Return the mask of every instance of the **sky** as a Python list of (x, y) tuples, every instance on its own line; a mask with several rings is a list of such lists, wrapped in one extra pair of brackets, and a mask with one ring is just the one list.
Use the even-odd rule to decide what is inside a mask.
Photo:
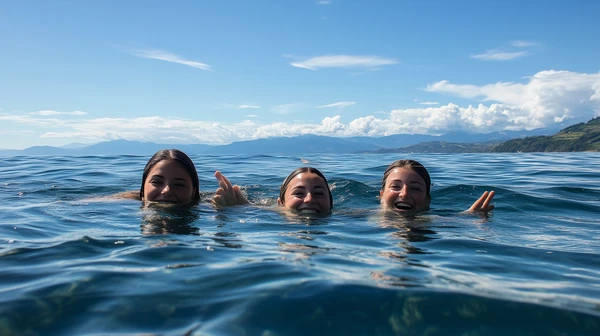
[(481, 133), (550, 127), (561, 128), (600, 116), (600, 0), (498, 1), (308, 0), (86, 1), (29, 1), (0, 1), (0, 149), (19, 149), (41, 145), (57, 146), (122, 139), (169, 144), (221, 144), (262, 138), (311, 134), (339, 137), (403, 134), (441, 134), (459, 131)]

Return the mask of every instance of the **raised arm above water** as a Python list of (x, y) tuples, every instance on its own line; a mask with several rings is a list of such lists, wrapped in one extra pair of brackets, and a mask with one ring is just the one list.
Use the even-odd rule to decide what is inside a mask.
[(491, 204), (490, 203), (495, 195), (495, 191), (485, 191), (479, 199), (475, 201), (471, 207), (466, 211), (473, 213), (481, 213), (486, 215), (495, 208), (495, 205)]
[(215, 195), (212, 200), (214, 204), (221, 207), (238, 205), (249, 204), (249, 202), (242, 192), (239, 186), (230, 184), (232, 183), (219, 171), (216, 171), (214, 175), (218, 181), (219, 187), (216, 191)]

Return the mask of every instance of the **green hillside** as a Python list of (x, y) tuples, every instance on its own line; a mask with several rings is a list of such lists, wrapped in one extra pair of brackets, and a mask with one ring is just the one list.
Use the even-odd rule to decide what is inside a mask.
[(502, 143), (494, 147), (491, 151), (494, 152), (563, 152), (586, 151), (600, 151), (600, 116), (585, 123), (581, 123), (565, 128), (555, 135), (549, 136), (539, 136), (510, 140)]

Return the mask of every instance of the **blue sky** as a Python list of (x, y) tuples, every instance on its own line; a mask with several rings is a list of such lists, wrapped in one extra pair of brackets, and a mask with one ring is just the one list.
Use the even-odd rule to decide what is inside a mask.
[(380, 136), (394, 134), (440, 134), (458, 131), (484, 133), (571, 125), (600, 115), (600, 26), (598, 1), (377, 1), (343, 0), (199, 1), (2, 1), (0, 9), (0, 148), (19, 149), (37, 145), (61, 146), (71, 143), (90, 143), (118, 139), (177, 144), (220, 144), (267, 137), (312, 134), (335, 136)]

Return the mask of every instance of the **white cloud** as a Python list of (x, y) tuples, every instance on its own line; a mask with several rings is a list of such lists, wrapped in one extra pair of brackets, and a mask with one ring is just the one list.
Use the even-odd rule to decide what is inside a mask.
[(12, 136), (16, 135), (21, 136), (29, 136), (34, 135), (35, 132), (31, 130), (4, 130), (0, 129), (0, 134), (5, 135)]
[(527, 56), (531, 54), (531, 50), (522, 50), (524, 49), (534, 47), (539, 45), (539, 43), (530, 41), (520, 40), (514, 40), (505, 45), (499, 48), (491, 49), (479, 54), (475, 54), (470, 56), (472, 58), (484, 60), (501, 61), (511, 60), (521, 58)]
[(163, 51), (159, 50), (138, 50), (133, 52), (134, 55), (139, 57), (160, 60), (175, 63), (184, 65), (203, 70), (208, 71), (212, 70), (211, 66), (204, 63), (193, 61), (188, 60), (184, 59), (177, 55)]
[(533, 46), (537, 46), (540, 44), (537, 42), (528, 41), (520, 40), (514, 40), (509, 43), (514, 47), (521, 48), (531, 47)]
[(502, 51), (495, 49), (493, 50), (489, 50), (481, 54), (471, 55), (471, 58), (486, 60), (510, 60), (526, 56), (530, 53), (526, 51), (508, 52)]
[(260, 109), (261, 107), (262, 106), (254, 105), (239, 105), (238, 108), (241, 109)]
[[(540, 72), (528, 78), (522, 83), (502, 82), (479, 86), (456, 84), (445, 81), (430, 84), (426, 90), (430, 92), (445, 93), (482, 102), (474, 105), (462, 106), (451, 103), (441, 106), (426, 106), (419, 108), (393, 110), (387, 113), (378, 112), (344, 122), (340, 116), (326, 117), (320, 122), (294, 120), (264, 124), (248, 120), (237, 123), (220, 123), (158, 116), (138, 118), (107, 118), (85, 119), (80, 117), (68, 119), (57, 119), (42, 115), (34, 116), (29, 114), (15, 115), (0, 112), (0, 133), (15, 129), (25, 132), (37, 130), (31, 137), (41, 134), (42, 138), (62, 138), (71, 141), (86, 142), (122, 139), (157, 142), (223, 144), (239, 141), (278, 136), (293, 136), (307, 134), (334, 136), (382, 136), (396, 134), (438, 134), (460, 131), (471, 131), (485, 133), (507, 130), (530, 130), (536, 128), (552, 126), (563, 121), (573, 123), (587, 120), (600, 115), (600, 72), (591, 74), (549, 70)], [(280, 113), (298, 112), (311, 106), (297, 103), (277, 106)], [(10, 123), (20, 124), (18, 128)]]
[(18, 115), (4, 114), (0, 114), (0, 121), (13, 122), (21, 124), (24, 124), (40, 126), (57, 127), (63, 124), (64, 122), (63, 120), (51, 118), (35, 118), (28, 115)]
[(390, 65), (399, 63), (397, 60), (384, 58), (377, 56), (362, 56), (340, 55), (329, 55), (327, 56), (321, 56), (310, 58), (300, 62), (290, 63), (292, 66), (312, 70), (316, 70), (320, 68), (347, 67), (346, 68), (358, 67), (371, 68), (386, 65)]
[(246, 116), (246, 117), (251, 118), (257, 118), (258, 116), (254, 114), (249, 114), (247, 115)]
[(323, 0), (319, 0), (321, 1), (317, 1), (316, 4), (319, 5), (328, 5), (332, 3), (334, 1)]
[(338, 107), (342, 108), (351, 106), (357, 104), (354, 102), (337, 102), (335, 103), (325, 105), (317, 106), (315, 107), (318, 108), (329, 108)]
[[(497, 102), (488, 106), (486, 111), (487, 117), (494, 116), (493, 125), (495, 129), (531, 129), (548, 126), (558, 121), (573, 119), (580, 120), (587, 120), (600, 114), (600, 73), (590, 74), (549, 70), (539, 72), (530, 78), (528, 83), (501, 82), (481, 86), (452, 84), (447, 81), (443, 81), (428, 85), (426, 90), (432, 92), (450, 93), (465, 98)], [(459, 116), (463, 119), (473, 120), (472, 124), (476, 126), (484, 123), (481, 119), (483, 105), (479, 105), (476, 111), (471, 107)]]
[(87, 120), (83, 122), (77, 121), (71, 121), (61, 125), (64, 131), (55, 131), (43, 133), (42, 137), (49, 138), (84, 138), (98, 141), (103, 140), (121, 139), (156, 142), (158, 138), (166, 140), (175, 135), (180, 139), (185, 139), (185, 143), (222, 143), (237, 140), (246, 133), (242, 129), (249, 128), (247, 124), (241, 123), (226, 126), (216, 123), (183, 119), (178, 119), (171, 117), (156, 117), (128, 118), (100, 118)]
[(41, 110), (43, 111), (32, 112), (28, 114), (33, 115), (47, 116), (60, 115), (71, 115), (78, 116), (85, 115), (88, 113), (80, 111), (65, 112), (61, 112), (49, 110)]
[(420, 102), (421, 105), (439, 105), (439, 103), (437, 102)]

